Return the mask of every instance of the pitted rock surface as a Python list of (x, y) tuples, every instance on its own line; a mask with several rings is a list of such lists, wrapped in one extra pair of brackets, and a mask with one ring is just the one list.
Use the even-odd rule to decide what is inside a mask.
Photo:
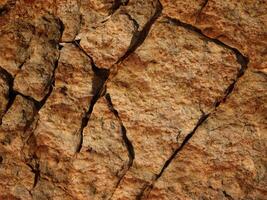
[(0, 0), (0, 199), (23, 200), (136, 200), (199, 200), (204, 199), (265, 200), (267, 195), (267, 129), (267, 14), (267, 1), (246, 0), (242, 1), (223, 0), (87, 0)]

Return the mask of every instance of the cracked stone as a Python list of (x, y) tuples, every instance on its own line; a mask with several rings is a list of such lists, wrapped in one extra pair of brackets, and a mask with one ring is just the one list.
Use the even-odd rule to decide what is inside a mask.
[(267, 99), (266, 93), (267, 83), (266, 76), (256, 72), (248, 71), (241, 79), (234, 91), (225, 104), (218, 108), (200, 128), (196, 132), (192, 139), (188, 144), (177, 156), (155, 184), (147, 199), (151, 200), (156, 198), (161, 200), (192, 199), (197, 196), (206, 199), (264, 199), (266, 195), (266, 171), (264, 166), (266, 165), (266, 147), (267, 143), (266, 130), (266, 112), (267, 108), (265, 103)]
[[(83, 135), (83, 144), (80, 152), (71, 160), (63, 155), (54, 155), (49, 153), (54, 151), (51, 149), (42, 153), (42, 150), (38, 153), (42, 171), (45, 177), (51, 178), (56, 180), (51, 191), (45, 191), (47, 198), (56, 198), (57, 195), (60, 195), (60, 188), (65, 187), (70, 196), (74, 196), (79, 199), (83, 199), (83, 197), (99, 199), (108, 199), (115, 188), (119, 180), (126, 168), (129, 161), (125, 145), (121, 135), (121, 126), (115, 115), (111, 112), (105, 99), (101, 98), (96, 104), (90, 118), (89, 124), (84, 128)], [(42, 196), (45, 185), (50, 184), (51, 183), (45, 183), (41, 180), (33, 191), (33, 195)], [(64, 186), (66, 182), (69, 183), (67, 187)], [(59, 191), (54, 194), (54, 190)]]
[(64, 25), (64, 31), (61, 40), (62, 42), (66, 42), (73, 41), (78, 33), (80, 28), (81, 21), (80, 6), (80, 0), (74, 0), (76, 1), (70, 0), (60, 0), (57, 4), (57, 16), (59, 16), (62, 21)]
[(13, 130), (14, 132), (23, 131), (28, 124), (30, 122), (33, 120), (35, 113), (35, 106), (33, 102), (32, 101), (25, 98), (20, 95), (17, 95), (12, 105), (2, 119), (1, 129), (2, 128), (8, 131), (10, 135), (11, 134)]
[(25, 95), (33, 98), (38, 101), (41, 101), (48, 93), (53, 80), (52, 80), (55, 67), (56, 67), (56, 62), (59, 56), (59, 51), (56, 45), (44, 39), (37, 38), (33, 38), (30, 44), (30, 48), (31, 54), (30, 59), (26, 61), (22, 67), (20, 72), (16, 76), (14, 82), (14, 89), (19, 92)]
[(32, 183), (34, 179), (34, 176), (30, 169), (26, 164), (24, 159), (24, 155), (22, 151), (24, 144), (24, 140), (27, 136), (26, 130), (32, 120), (33, 121), (35, 114), (35, 107), (32, 101), (28, 100), (21, 96), (17, 95), (14, 102), (10, 108), (4, 116), (0, 128), (0, 155), (2, 159), (0, 166), (0, 177), (2, 181), (0, 183), (0, 199), (16, 198), (30, 199), (29, 191), (32, 187)]
[(187, 0), (161, 0), (162, 6), (164, 7), (163, 14), (172, 18), (175, 18), (182, 21), (183, 22), (191, 24), (194, 24), (196, 20), (198, 17), (199, 13), (201, 10), (202, 6), (204, 6), (207, 0), (199, 0), (195, 1)]
[(118, 67), (118, 72), (114, 78), (108, 83), (108, 91), (112, 98), (114, 105), (117, 109), (126, 128), (129, 139), (132, 141), (136, 155), (133, 166), (128, 173), (115, 193), (114, 199), (133, 199), (140, 191), (145, 184), (153, 180), (160, 171), (164, 163), (174, 150), (193, 129), (202, 115), (202, 112), (209, 113), (215, 108), (214, 103), (218, 100), (223, 98), (226, 90), (236, 77), (240, 66), (237, 62), (235, 55), (232, 51), (207, 40), (197, 33), (191, 31), (162, 19), (155, 23), (152, 28), (150, 33), (145, 41), (122, 65)]
[(96, 200), (135, 199), (265, 199), (266, 193), (266, 148), (266, 81), (266, 0), (253, 1), (177, 0), (72, 0), (0, 0), (0, 199), (47, 200), (75, 199), (79, 200), (88, 199)]
[(267, 58), (266, 53), (267, 49), (266, 48), (267, 44), (266, 40), (267, 28), (267, 15), (266, 17), (267, 3), (265, 0), (255, 2), (250, 0), (240, 1), (229, 0), (223, 1), (208, 0), (206, 1), (202, 0), (198, 1), (175, 1), (163, 0), (163, 7), (166, 3), (164, 14), (170, 17), (175, 18), (187, 23), (192, 24), (201, 29), (204, 34), (210, 37), (215, 38), (234, 48), (239, 49), (239, 51), (250, 58), (250, 66), (262, 70), (266, 72), (266, 62)]
[[(74, 154), (80, 141), (80, 129), (83, 117), (84, 117), (89, 106), (93, 95), (92, 92), (92, 85), (93, 73), (89, 58), (87, 58), (74, 44), (66, 44), (61, 51), (61, 54), (58, 66), (55, 73), (55, 85), (51, 94), (42, 108), (39, 113), (39, 120), (37, 128), (35, 132), (37, 136), (37, 141), (38, 145), (44, 145), (58, 150), (63, 154)], [(73, 59), (69, 59), (71, 56)]]
[[(106, 101), (102, 98), (96, 103), (88, 125), (83, 132), (83, 146), (81, 151), (73, 162), (74, 172), (70, 174), (72, 181), (70, 188), (80, 200), (84, 197), (95, 199), (109, 199), (111, 193), (115, 188), (120, 178), (126, 169), (129, 161), (127, 153), (127, 149), (122, 138), (121, 128), (120, 124), (113, 113), (109, 109)], [(83, 187), (78, 183), (84, 182)]]
[(78, 36), (81, 40), (80, 44), (85, 50), (93, 59), (96, 65), (101, 68), (110, 68), (125, 54), (127, 50), (130, 45), (133, 34), (135, 30), (135, 26), (133, 22), (129, 19), (127, 15), (121, 14), (114, 14), (108, 21), (97, 26), (97, 27), (86, 30), (86, 32), (81, 32)]
[[(85, 17), (82, 17), (85, 19), (81, 29), (81, 33), (76, 37), (81, 40), (81, 45), (84, 49), (92, 58), (97, 66), (101, 68), (106, 68), (108, 69), (114, 66), (117, 62), (121, 60), (130, 48), (132, 48), (133, 42), (137, 42), (138, 38), (137, 31), (142, 31), (158, 11), (159, 2), (155, 1), (148, 1), (144, 4), (139, 0), (134, 1), (130, 1), (126, 6), (122, 6), (112, 15), (107, 18), (101, 17), (102, 21), (96, 23), (97, 19), (92, 20), (92, 16), (87, 13), (82, 12)], [(93, 22), (89, 23), (91, 19)]]
[(87, 29), (97, 26), (97, 24), (99, 24), (104, 21), (108, 17), (113, 5), (114, 1), (115, 0), (91, 0), (89, 1), (81, 1), (81, 4), (80, 11), (82, 15), (82, 23), (81, 32), (86, 32)]
[(9, 84), (7, 78), (4, 74), (1, 73), (1, 67), (0, 70), (0, 123), (2, 118), (2, 117), (4, 114), (6, 110), (8, 103), (9, 88)]
[(139, 0), (131, 0), (133, 1), (129, 1), (129, 3), (125, 6), (121, 7), (120, 11), (124, 13), (124, 12), (129, 14), (137, 23), (139, 25), (138, 30), (139, 31), (141, 31), (149, 20), (154, 16), (156, 11), (157, 11), (157, 6), (159, 6), (159, 5), (158, 1), (152, 0), (148, 0), (144, 2), (145, 1)]
[(17, 23), (13, 24), (9, 24), (3, 27), (1, 27), (0, 32), (0, 66), (8, 72), (13, 76), (15, 76), (19, 71), (21, 66), (29, 56), (28, 50), (30, 38), (31, 36), (31, 27), (27, 24), (20, 23)]

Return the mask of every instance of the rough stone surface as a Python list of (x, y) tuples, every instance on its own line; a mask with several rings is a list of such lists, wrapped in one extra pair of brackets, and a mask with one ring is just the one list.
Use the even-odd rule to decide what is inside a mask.
[(162, 176), (158, 179), (149, 195), (148, 199), (192, 199), (196, 196), (203, 199), (265, 199), (267, 182), (266, 175), (266, 147), (267, 143), (266, 126), (267, 108), (265, 103), (267, 99), (266, 93), (267, 87), (266, 76), (259, 73), (249, 71), (241, 79), (234, 91), (232, 95), (225, 104), (218, 108), (200, 128), (196, 132), (192, 139), (188, 144), (176, 157)]
[[(110, 94), (115, 107), (117, 108), (128, 134), (129, 138), (133, 143), (135, 151), (135, 158), (133, 166), (123, 181), (115, 195), (120, 196), (115, 198), (126, 198), (123, 191), (127, 192), (127, 196), (134, 187), (142, 188), (142, 184), (153, 180), (154, 176), (159, 173), (163, 164), (176, 148), (193, 129), (201, 117), (203, 112), (208, 113), (213, 109), (216, 102), (223, 98), (227, 88), (235, 78), (240, 67), (236, 60), (234, 53), (212, 42), (208, 41), (203, 37), (167, 21), (159, 21), (153, 26), (149, 35), (141, 47), (121, 65), (118, 74), (111, 80), (107, 90)], [(152, 55), (158, 55), (157, 59)], [(134, 192), (134, 196), (138, 195)]]
[(8, 78), (3, 72), (0, 67), (0, 71), (2, 72), (0, 76), (0, 122), (2, 118), (2, 117), (4, 114), (7, 108), (9, 92), (9, 83)]
[(3, 117), (2, 122), (0, 129), (0, 143), (1, 141), (0, 150), (0, 174), (1, 178), (0, 187), (0, 199), (14, 199), (18, 198), (25, 199), (31, 199), (29, 192), (33, 186), (34, 179), (34, 175), (31, 170), (31, 169), (27, 164), (23, 151), (25, 143), (29, 135), (30, 124), (33, 122), (36, 112), (34, 104), (31, 100), (28, 100), (18, 94), (15, 99), (12, 105)]
[(228, 0), (224, 1), (206, 0), (191, 1), (177, 0), (163, 0), (162, 3), (165, 9), (164, 14), (169, 17), (177, 19), (183, 22), (191, 24), (195, 26), (208, 36), (219, 40), (232, 47), (237, 49), (245, 55), (249, 57), (251, 66), (266, 71), (267, 49), (266, 50), (267, 43), (266, 39), (267, 35), (267, 15), (266, 17), (267, 4), (267, 0), (258, 1), (248, 0), (242, 1)]
[[(55, 85), (52, 92), (47, 100), (45, 104), (39, 112), (39, 118), (38, 125), (35, 131), (37, 139), (37, 145), (44, 145), (57, 150), (64, 154), (73, 154), (77, 151), (81, 138), (81, 126), (83, 117), (85, 117), (86, 113), (89, 108), (92, 97), (92, 88), (93, 74), (91, 65), (88, 58), (76, 47), (72, 44), (66, 44), (62, 50), (55, 76)], [(69, 59), (71, 57), (74, 59)]]
[(25, 200), (85, 200), (109, 200), (160, 199), (164, 200), (189, 199), (241, 199), (264, 200), (267, 195), (267, 142), (266, 129), (267, 121), (266, 70), (267, 4), (265, 0), (224, 1), (206, 0), (55, 0), (0, 0), (0, 199)]

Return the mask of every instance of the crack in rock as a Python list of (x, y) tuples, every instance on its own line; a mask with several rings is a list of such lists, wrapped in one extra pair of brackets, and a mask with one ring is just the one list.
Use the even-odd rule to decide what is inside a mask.
[(184, 27), (184, 28), (198, 33), (203, 36), (204, 36), (204, 38), (215, 43), (219, 45), (227, 48), (231, 50), (235, 53), (237, 61), (240, 65), (241, 67), (235, 79), (227, 88), (225, 92), (225, 96), (219, 100), (214, 103), (214, 110), (207, 114), (203, 113), (193, 130), (186, 136), (182, 143), (173, 153), (170, 157), (164, 164), (159, 174), (157, 174), (155, 179), (152, 182), (152, 183), (145, 186), (140, 193), (136, 198), (139, 200), (144, 199), (148, 196), (151, 190), (153, 189), (154, 185), (168, 167), (177, 155), (178, 156), (179, 152), (183, 150), (184, 146), (188, 144), (190, 140), (193, 136), (198, 128), (207, 120), (209, 116), (212, 112), (216, 112), (216, 108), (222, 103), (226, 101), (233, 91), (234, 88), (239, 79), (243, 76), (247, 68), (248, 62), (249, 62), (248, 58), (242, 55), (238, 50), (227, 45), (216, 39), (213, 39), (206, 36), (198, 29), (193, 26), (192, 25), (181, 22), (179, 20), (168, 18), (168, 20), (169, 20), (176, 25)]
[[(121, 62), (124, 60), (138, 48), (145, 40), (152, 26), (161, 14), (163, 9), (162, 5), (159, 0), (157, 0), (156, 9), (154, 14), (146, 23), (141, 31), (136, 31), (133, 36), (131, 40), (130, 47), (129, 45), (128, 49), (124, 55), (120, 58), (118, 60), (116, 63), (116, 64)], [(135, 20), (134, 19), (134, 23), (138, 30), (139, 25), (137, 21)], [(133, 18), (128, 14), (127, 16), (132, 20)]]
[(113, 104), (109, 93), (108, 92), (105, 96), (106, 99), (109, 105), (109, 108), (114, 114), (120, 123), (121, 127), (121, 130), (122, 138), (124, 142), (127, 149), (128, 153), (129, 160), (127, 169), (125, 171), (121, 177), (120, 178), (116, 186), (109, 199), (113, 199), (112, 198), (116, 190), (120, 184), (120, 183), (129, 170), (133, 164), (133, 162), (135, 158), (135, 154), (134, 147), (132, 143), (127, 136), (127, 131), (121, 119), (117, 110), (115, 109)]

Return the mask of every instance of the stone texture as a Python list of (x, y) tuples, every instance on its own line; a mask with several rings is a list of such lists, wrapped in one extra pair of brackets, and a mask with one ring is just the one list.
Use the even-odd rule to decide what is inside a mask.
[(266, 71), (266, 61), (267, 59), (266, 50), (267, 42), (266, 44), (267, 28), (267, 15), (266, 17), (267, 4), (266, 0), (260, 1), (247, 0), (243, 1), (228, 0), (224, 1), (207, 0), (191, 1), (178, 0), (174, 1), (168, 0), (163, 0), (162, 3), (164, 7), (164, 14), (172, 18), (174, 18), (186, 23), (192, 24), (202, 30), (203, 33), (210, 37), (215, 38), (234, 48), (238, 49), (242, 53), (250, 58), (250, 66)]
[(133, 34), (135, 28), (134, 24), (130, 18), (126, 15), (122, 14), (115, 14), (106, 22), (94, 28), (87, 29), (85, 33), (81, 32), (81, 34), (77, 37), (81, 38), (81, 45), (89, 55), (93, 58), (96, 65), (102, 68), (109, 68), (117, 62), (124, 54), (127, 50), (130, 45)]
[(265, 0), (224, 1), (206, 0), (189, 1), (185, 0), (50, 0), (0, 0), (0, 199), (47, 200), (61, 200), (150, 199), (266, 199), (266, 162), (267, 139), (265, 134), (267, 121), (266, 110), (266, 18), (267, 4)]
[[(86, 57), (78, 48), (71, 44), (66, 44), (62, 50), (58, 66), (55, 73), (55, 85), (51, 94), (42, 108), (39, 112), (39, 120), (37, 128), (35, 132), (37, 136), (37, 145), (44, 145), (57, 150), (63, 154), (74, 154), (78, 148), (81, 138), (80, 130), (82, 125), (82, 120), (89, 108), (92, 97), (92, 89), (93, 73), (89, 58)], [(69, 59), (71, 57), (74, 59)]]
[[(132, 142), (134, 147), (136, 156), (132, 167), (117, 191), (115, 195), (114, 199), (128, 199), (128, 195), (133, 195), (129, 199), (133, 199), (140, 191), (145, 183), (153, 180), (155, 175), (159, 173), (164, 163), (174, 150), (193, 129), (201, 117), (203, 112), (208, 113), (215, 107), (214, 104), (224, 97), (226, 89), (234, 80), (240, 67), (236, 60), (234, 53), (208, 40), (194, 32), (185, 29), (167, 21), (163, 20), (154, 24), (149, 35), (141, 47), (120, 66), (117, 74), (108, 85), (107, 91), (111, 95), (114, 105), (117, 109), (126, 128), (129, 138)], [(157, 59), (152, 55), (158, 55)]]
[(21, 66), (26, 60), (29, 56), (28, 49), (31, 35), (32, 35), (31, 31), (31, 27), (27, 24), (23, 23), (15, 23), (13, 24), (9, 24), (1, 27), (0, 32), (0, 66), (8, 72), (14, 76), (17, 74), (20, 69)]
[(266, 94), (267, 84), (266, 76), (260, 73), (251, 71), (243, 76), (234, 91), (225, 104), (218, 108), (201, 127), (197, 130), (192, 139), (188, 144), (176, 157), (167, 169), (163, 175), (159, 178), (147, 199), (194, 199), (196, 196), (199, 199), (266, 199), (266, 173), (266, 147), (267, 143), (266, 128), (266, 116), (267, 111), (266, 102), (267, 98)]
[(80, 8), (81, 0), (74, 0), (76, 1), (70, 0), (61, 0), (57, 2), (56, 7), (57, 5), (57, 9), (56, 13), (58, 17), (59, 16), (62, 21), (64, 25), (64, 31), (61, 40), (62, 42), (66, 42), (73, 41), (78, 33), (80, 28), (81, 20)]
[[(81, 40), (81, 45), (84, 49), (92, 58), (97, 66), (101, 68), (106, 68), (108, 69), (114, 66), (117, 62), (121, 60), (137, 39), (136, 37), (139, 37), (138, 33), (144, 29), (146, 24), (151, 22), (150, 21), (158, 11), (159, 1), (146, 1), (145, 5), (142, 1), (138, 0), (130, 1), (130, 3), (126, 6), (121, 6), (115, 13), (108, 17), (107, 18), (108, 11), (112, 8), (110, 3), (94, 4), (83, 4), (82, 2), (81, 10), (83, 17), (83, 21), (80, 33), (77, 38)], [(93, 14), (97, 9), (102, 10), (95, 15)]]
[[(69, 175), (73, 178), (70, 188), (69, 186), (70, 191), (73, 191), (77, 198), (83, 199), (85, 197), (92, 199), (109, 199), (120, 178), (128, 167), (129, 160), (126, 146), (122, 138), (121, 125), (109, 108), (106, 101), (102, 97), (95, 106), (88, 125), (83, 132), (83, 146), (80, 153), (77, 156), (73, 163), (74, 172)], [(83, 186), (79, 185), (82, 181)]]
[(22, 94), (33, 98), (38, 101), (40, 101), (45, 97), (48, 92), (52, 82), (53, 74), (59, 54), (58, 49), (58, 42), (61, 36), (61, 25), (59, 20), (50, 14), (46, 14), (37, 19), (31, 24), (27, 22), (20, 23), (18, 22), (7, 24), (0, 32), (1, 43), (0, 47), (1, 53), (0, 66), (13, 76), (14, 80), (14, 89)]
[(29, 49), (30, 53), (30, 58), (26, 61), (22, 67), (20, 72), (16, 76), (14, 82), (14, 89), (19, 92), (25, 95), (33, 98), (38, 101), (41, 101), (48, 93), (52, 82), (54, 71), (59, 55), (57, 42), (58, 43), (61, 35), (60, 30), (60, 24), (58, 20), (51, 15), (47, 15), (42, 17), (36, 25), (36, 36), (32, 38)]
[[(67, 193), (67, 199), (73, 199), (73, 197), (80, 199), (88, 198), (89, 199), (108, 199), (116, 186), (120, 178), (127, 168), (129, 161), (127, 149), (122, 138), (121, 127), (119, 121), (113, 113), (111, 112), (105, 99), (103, 98), (97, 102), (91, 115), (90, 121), (83, 131), (83, 144), (81, 150), (73, 157), (67, 157), (65, 153), (56, 152), (51, 148), (47, 148), (43, 145), (37, 152), (43, 177), (38, 183), (36, 187), (33, 191), (33, 195), (38, 199), (44, 197), (55, 199), (62, 199)], [(47, 192), (46, 188), (51, 188)], [(55, 180), (53, 181), (45, 181), (48, 180)]]
[(2, 72), (0, 67), (0, 123), (2, 118), (2, 117), (4, 114), (7, 108), (9, 92), (9, 82), (7, 78), (9, 78), (3, 73)]
[(161, 0), (161, 2), (163, 6), (163, 14), (169, 17), (177, 19), (182, 21), (186, 23), (193, 24), (195, 23), (199, 16), (200, 12), (205, 4), (206, 0), (197, 0), (193, 1), (187, 0)]
[(1, 179), (0, 186), (0, 199), (31, 199), (29, 192), (33, 186), (34, 175), (31, 170), (31, 168), (27, 165), (23, 151), (24, 146), (27, 139), (29, 135), (28, 129), (31, 123), (34, 119), (36, 112), (34, 104), (31, 100), (28, 100), (21, 96), (17, 95), (14, 102), (10, 108), (4, 116), (0, 128), (0, 175)]

